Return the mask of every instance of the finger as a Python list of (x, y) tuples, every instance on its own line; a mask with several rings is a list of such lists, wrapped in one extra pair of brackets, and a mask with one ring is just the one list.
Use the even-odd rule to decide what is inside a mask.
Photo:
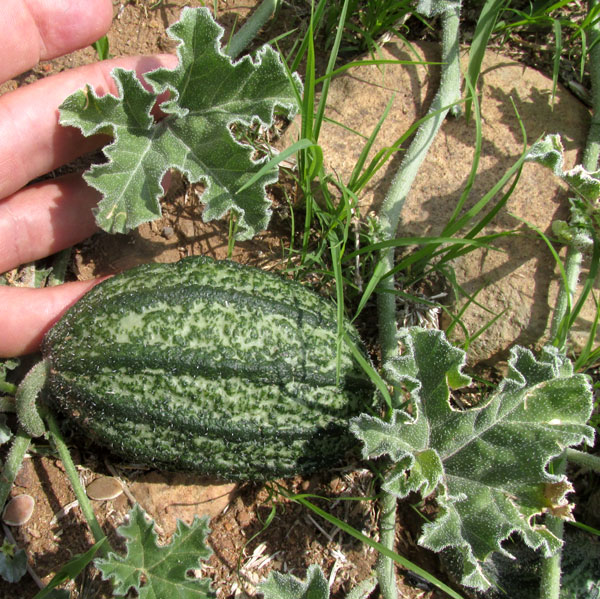
[(37, 177), (50, 171), (101, 145), (106, 141), (105, 137), (84, 138), (76, 128), (59, 126), (58, 107), (68, 95), (89, 83), (100, 95), (107, 93), (117, 94), (117, 88), (109, 72), (117, 66), (136, 70), (139, 76), (144, 72), (163, 66), (173, 68), (177, 63), (177, 58), (169, 54), (149, 57), (129, 57), (96, 63), (60, 73), (9, 93), (0, 97), (0, 197), (5, 197), (19, 189)]
[(69, 175), (58, 179), (50, 180), (28, 187), (0, 201), (0, 272), (4, 272), (19, 265), (44, 257), (71, 246), (92, 235), (97, 229), (92, 211), (99, 199), (99, 194), (85, 183), (79, 175)]
[(110, 27), (113, 13), (111, 0), (14, 0), (3, 0), (0, 16), (0, 36), (2, 40), (3, 56), (0, 65), (0, 81), (4, 81), (31, 68), (41, 60), (47, 60), (89, 45), (104, 35)]
[(12, 357), (27, 354), (38, 350), (44, 335), (54, 323), (58, 321), (65, 312), (88, 291), (103, 279), (85, 280), (40, 289), (17, 287), (0, 286), (0, 321), (1, 325), (0, 344), (0, 358)]

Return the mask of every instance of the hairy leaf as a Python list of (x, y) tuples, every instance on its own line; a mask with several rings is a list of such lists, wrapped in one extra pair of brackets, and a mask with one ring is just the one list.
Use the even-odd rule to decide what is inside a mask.
[(552, 170), (555, 175), (564, 181), (586, 201), (592, 203), (600, 199), (600, 171), (590, 172), (586, 171), (580, 164), (567, 171), (563, 171), (563, 161), (564, 148), (559, 134), (550, 134), (543, 139), (535, 143), (529, 151), (526, 160), (540, 164)]
[(118, 532), (127, 539), (127, 552), (125, 556), (109, 553), (108, 558), (97, 558), (94, 563), (100, 570), (104, 578), (113, 580), (115, 593), (119, 596), (125, 596), (131, 587), (137, 590), (140, 599), (161, 599), (169, 597), (176, 597), (180, 599), (203, 599), (215, 596), (208, 579), (197, 579), (187, 575), (189, 571), (198, 568), (200, 559), (208, 559), (212, 553), (204, 541), (209, 533), (207, 519), (196, 517), (190, 526), (178, 520), (176, 531), (170, 544), (165, 546), (158, 546), (153, 522), (147, 520), (144, 511), (136, 504), (129, 513), (130, 521), (127, 525), (118, 528)]
[(450, 404), (450, 390), (469, 383), (470, 379), (460, 372), (466, 360), (464, 352), (451, 346), (440, 331), (428, 331), (415, 328), (400, 330), (399, 337), (405, 352), (385, 365), (389, 381), (409, 394), (412, 413), (394, 409), (390, 422), (365, 415), (353, 420), (350, 428), (364, 443), (364, 456), (370, 458), (387, 455), (395, 464), (386, 477), (384, 489), (402, 498), (412, 491), (421, 491), (425, 497), (436, 491), (439, 513), (435, 521), (426, 525), (419, 543), (437, 552), (451, 546), (461, 552), (463, 564), (462, 584), (484, 589), (489, 586), (480, 564), (494, 551), (502, 551), (501, 542), (516, 531), (530, 547), (549, 555), (560, 549), (560, 541), (534, 518), (546, 512), (568, 517), (566, 495), (571, 488), (566, 478), (550, 474), (548, 463), (568, 446), (593, 441), (593, 429), (585, 424), (592, 411), (592, 393), (587, 377), (573, 373), (571, 363), (554, 348), (545, 348), (538, 359), (529, 351), (519, 347), (512, 350), (507, 375), (489, 399), (470, 409), (458, 410)]
[[(230, 210), (237, 212), (241, 238), (249, 238), (268, 224), (270, 212), (264, 186), (277, 179), (276, 171), (267, 172), (241, 193), (236, 193), (261, 167), (264, 161), (254, 161), (252, 147), (233, 138), (232, 127), (246, 127), (256, 123), (268, 126), (272, 125), (275, 107), (280, 107), (291, 117), (297, 109), (295, 85), (300, 86), (299, 79), (290, 80), (277, 53), (271, 47), (263, 47), (253, 60), (249, 55), (234, 63), (219, 47), (223, 31), (214, 21), (208, 10), (184, 8), (180, 20), (168, 29), (169, 36), (178, 41), (178, 66), (172, 70), (161, 68), (143, 75), (151, 91), (146, 90), (133, 71), (116, 68), (112, 73), (120, 96), (107, 95), (99, 97), (89, 86), (69, 96), (60, 107), (60, 124), (78, 127), (86, 137), (98, 133), (110, 133), (115, 140), (103, 150), (109, 162), (94, 166), (83, 176), (90, 185), (100, 191), (103, 197), (97, 208), (96, 217), (99, 226), (108, 232), (126, 232), (140, 224), (160, 217), (159, 197), (164, 193), (161, 182), (168, 169), (177, 169), (192, 182), (203, 182), (205, 186), (203, 219), (208, 220), (221, 217)], [(163, 92), (169, 96), (159, 104), (164, 117), (158, 122), (150, 112)]]
[(277, 572), (272, 572), (267, 580), (260, 585), (260, 590), (263, 594), (265, 599), (329, 599), (329, 587), (320, 566), (313, 564), (308, 568), (306, 581), (302, 581), (290, 574), (281, 574)]
[(27, 555), (23, 549), (19, 549), (14, 545), (5, 540), (0, 550), (0, 576), (6, 581), (10, 583), (18, 582), (25, 574), (27, 570)]

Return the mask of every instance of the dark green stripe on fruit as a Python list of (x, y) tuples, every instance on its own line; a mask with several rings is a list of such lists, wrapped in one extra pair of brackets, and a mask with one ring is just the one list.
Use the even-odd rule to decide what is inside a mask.
[[(202, 258), (190, 258), (171, 265), (145, 265), (101, 283), (74, 306), (46, 337), (43, 350), (51, 366), (49, 387), (59, 407), (99, 442), (127, 458), (146, 461), (164, 468), (195, 470), (228, 478), (268, 478), (309, 471), (337, 462), (355, 442), (346, 430), (350, 417), (373, 408), (373, 387), (344, 345), (341, 351), (338, 374), (336, 309), (328, 301), (299, 284), (253, 268)], [(346, 333), (358, 344), (358, 337), (352, 326), (345, 322)]]

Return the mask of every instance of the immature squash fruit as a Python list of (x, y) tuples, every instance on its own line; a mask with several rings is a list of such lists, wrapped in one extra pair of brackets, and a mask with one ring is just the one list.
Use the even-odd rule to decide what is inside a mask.
[[(348, 432), (349, 418), (374, 409), (374, 390), (370, 381), (356, 363), (346, 343), (342, 343), (339, 372), (336, 353), (337, 328), (335, 307), (327, 300), (295, 282), (245, 265), (194, 256), (173, 264), (146, 264), (104, 281), (82, 298), (47, 334), (42, 349), (49, 366), (48, 390), (60, 409), (95, 440), (123, 457), (167, 469), (189, 470), (230, 479), (267, 479), (315, 471), (342, 461), (346, 452), (358, 443)], [(345, 322), (346, 335), (360, 348), (360, 342), (354, 329)]]

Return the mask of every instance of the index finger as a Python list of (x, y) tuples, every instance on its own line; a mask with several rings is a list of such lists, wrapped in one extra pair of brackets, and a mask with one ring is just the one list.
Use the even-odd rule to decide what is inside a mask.
[(103, 61), (59, 73), (8, 93), (0, 97), (0, 198), (6, 197), (24, 186), (37, 177), (49, 172), (100, 146), (105, 139), (99, 136), (86, 139), (76, 128), (60, 126), (58, 108), (68, 95), (88, 84), (100, 95), (107, 93), (117, 94), (117, 87), (110, 74), (116, 66), (135, 70), (142, 81), (141, 73), (161, 67), (173, 67), (178, 63), (175, 55), (158, 55), (147, 57), (127, 57)]
[(2, 38), (2, 59), (0, 63), (0, 82), (8, 79), (27, 70), (42, 60), (47, 60), (86, 46), (97, 40), (109, 30), (113, 13), (111, 0), (28, 0), (3, 0), (0, 15), (0, 34)]

